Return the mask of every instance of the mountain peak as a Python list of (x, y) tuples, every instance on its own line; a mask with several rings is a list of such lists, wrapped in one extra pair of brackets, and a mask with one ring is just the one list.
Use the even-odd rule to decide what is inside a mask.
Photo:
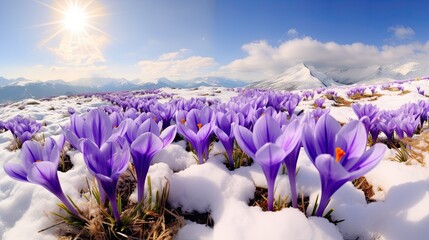
[(250, 87), (259, 88), (264, 88), (282, 90), (293, 90), (302, 89), (317, 88), (335, 85), (337, 85), (334, 81), (324, 74), (312, 66), (307, 65), (304, 63), (300, 63), (287, 69), (276, 77), (267, 79), (256, 83), (251, 85)]

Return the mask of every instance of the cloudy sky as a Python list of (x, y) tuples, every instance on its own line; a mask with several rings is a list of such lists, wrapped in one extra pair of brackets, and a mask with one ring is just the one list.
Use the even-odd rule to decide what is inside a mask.
[(298, 63), (303, 62), (320, 68), (339, 67), (361, 68), (371, 65), (399, 65), (407, 63), (426, 65), (429, 58), (428, 1), (396, 0), (324, 1), (276, 0), (83, 0), (15, 0), (0, 2), (0, 76), (11, 78), (22, 77), (41, 80), (58, 79), (71, 80), (87, 77), (113, 77), (151, 81), (163, 77), (173, 80), (207, 76), (219, 76), (253, 81), (273, 76)]

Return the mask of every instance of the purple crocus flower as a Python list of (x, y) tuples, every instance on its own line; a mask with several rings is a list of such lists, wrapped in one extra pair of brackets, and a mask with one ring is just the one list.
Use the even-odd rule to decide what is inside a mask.
[(94, 143), (100, 148), (103, 143), (108, 142), (115, 141), (118, 136), (123, 136), (126, 131), (126, 124), (124, 123), (121, 124), (115, 129), (108, 115), (103, 111), (99, 109), (93, 109), (87, 114), (85, 119), (81, 117), (76, 114), (71, 115), (70, 119), (71, 123), (70, 127), (65, 129), (65, 136), (68, 141), (77, 150), (81, 151), (81, 147), (80, 144), (83, 139), (90, 139)]
[(36, 142), (28, 141), (23, 144), (20, 155), (21, 164), (9, 162), (4, 164), (4, 170), (9, 176), (17, 180), (27, 182), (34, 183), (42, 186), (53, 194), (59, 199), (60, 199), (70, 212), (76, 216), (79, 216), (78, 212), (69, 201), (63, 192), (59, 180), (57, 172), (60, 154), (60, 150), (53, 139), (49, 138), (46, 140), (45, 147)]
[(295, 97), (294, 97), (292, 98), (291, 98), (283, 104), (285, 109), (286, 109), (290, 117), (291, 116), (292, 116), (295, 109), (298, 105), (299, 103), (299, 99)]
[(233, 123), (239, 124), (239, 118), (236, 113), (232, 112), (229, 112), (225, 114), (219, 111), (216, 115), (216, 125), (214, 129), (214, 132), (224, 147), (226, 151), (229, 162), (230, 169), (234, 169), (233, 151), (234, 143), (234, 133), (231, 127)]
[[(129, 122), (130, 126), (129, 129), (134, 133), (131, 133), (131, 153), (137, 177), (137, 188), (138, 202), (141, 202), (144, 198), (144, 190), (145, 182), (148, 170), (152, 160), (155, 155), (160, 151), (171, 143), (174, 139), (176, 135), (177, 129), (177, 125), (172, 125), (168, 127), (161, 133), (160, 132), (161, 127), (152, 119), (148, 118), (140, 127), (133, 126), (134, 122)], [(138, 136), (135, 138), (133, 137)]]
[[(85, 139), (82, 144), (84, 160), (90, 173), (95, 176), (99, 184), (99, 189), (102, 189), (101, 193), (105, 194), (109, 200), (115, 220), (119, 225), (121, 220), (116, 198), (116, 188), (120, 175), (127, 169), (130, 157), (129, 146), (122, 137), (116, 142), (104, 142), (100, 148), (92, 141), (88, 139)], [(121, 144), (118, 142), (123, 142), (126, 144)], [(121, 138), (124, 141), (120, 141)]]
[(304, 127), (302, 143), (306, 152), (310, 159), (319, 171), (321, 183), (321, 196), (319, 206), (316, 213), (317, 216), (322, 216), (331, 196), (344, 184), (348, 181), (359, 177), (365, 174), (375, 167), (383, 157), (387, 147), (383, 144), (377, 143), (366, 151), (367, 139), (367, 133), (364, 126), (360, 121), (354, 120), (341, 127), (339, 123), (332, 117), (328, 113), (320, 118), (316, 125), (311, 121), (308, 121), (306, 129)]
[(323, 104), (324, 104), (325, 100), (324, 98), (319, 98), (315, 100), (314, 103), (318, 108), (322, 108)]
[(162, 120), (163, 126), (161, 127), (166, 128), (171, 125), (171, 121), (176, 112), (176, 106), (173, 104), (168, 104), (170, 103), (163, 104), (157, 103), (157, 104), (149, 106), (150, 109), (152, 113), (156, 115), (156, 119)]
[(40, 130), (41, 126), (41, 124), (37, 122), (33, 119), (27, 118), (25, 118), (19, 115), (17, 115), (17, 116), (10, 120), (6, 123), (6, 128), (12, 133), (16, 140), (19, 146), (20, 145), (22, 144), (26, 141), (31, 140), (36, 133)]
[(112, 126), (112, 128), (117, 128), (124, 119), (124, 114), (122, 112), (118, 112), (114, 111), (116, 112), (112, 112), (109, 116)]
[(299, 142), (301, 137), (301, 128), (298, 120), (294, 120), (287, 126), (282, 126), (269, 115), (264, 115), (256, 121), (252, 132), (245, 127), (234, 124), (234, 133), (237, 143), (246, 154), (257, 162), (261, 167), (267, 180), (268, 194), (268, 208), (271, 212), (273, 209), (275, 180), (277, 176), (280, 165), (287, 155), (291, 153)]
[(315, 121), (316, 122), (317, 122), (319, 118), (325, 114), (328, 114), (330, 111), (329, 107), (328, 109), (316, 108), (316, 109), (312, 111), (310, 115)]
[(71, 107), (68, 107), (67, 110), (70, 116), (71, 115), (72, 115), (76, 113), (75, 109)]
[(395, 130), (397, 125), (396, 125), (395, 121), (393, 121), (394, 116), (392, 116), (392, 114), (386, 111), (382, 111), (379, 116), (378, 118), (377, 125), (378, 129), (385, 134), (389, 142), (393, 140), (394, 130)]
[[(352, 108), (354, 112), (357, 116), (364, 124), (367, 131), (371, 131), (370, 130), (377, 120), (378, 114), (379, 114), (379, 110), (377, 106), (370, 104), (366, 104), (362, 105), (358, 103), (356, 103), (351, 105)], [(373, 139), (374, 142), (377, 139)]]
[(373, 96), (376, 92), (377, 86), (370, 86), (369, 88), (371, 92), (371, 93)]
[(395, 118), (397, 127), (396, 130), (396, 132), (399, 138), (401, 139), (404, 137), (403, 133), (405, 133), (408, 137), (412, 137), (414, 134), (419, 124), (419, 121), (412, 116), (404, 116), (403, 118), (399, 117)]
[(296, 186), (296, 171), (297, 163), (301, 147), (302, 147), (301, 140), (300, 140), (293, 149), (285, 158), (283, 161), (286, 167), (291, 190), (292, 206), (292, 207), (297, 208), (298, 206), (298, 201), (297, 203), (298, 198)]
[(202, 164), (208, 159), (210, 140), (212, 132), (215, 126), (215, 115), (212, 109), (208, 107), (204, 107), (204, 108), (200, 110), (196, 109), (192, 109), (189, 113), (182, 110), (177, 112), (176, 120), (178, 131), (192, 146), (195, 150), (199, 163)]
[(420, 123), (421, 127), (423, 127), (425, 120), (426, 122), (428, 118), (429, 106), (429, 102), (427, 101), (419, 100), (418, 105), (420, 106), (421, 110), (420, 119)]

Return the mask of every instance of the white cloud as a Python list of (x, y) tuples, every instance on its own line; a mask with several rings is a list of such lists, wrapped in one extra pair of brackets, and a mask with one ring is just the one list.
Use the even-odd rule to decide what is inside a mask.
[(101, 49), (107, 42), (107, 37), (100, 35), (83, 35), (83, 34), (78, 37), (64, 36), (57, 47), (49, 48), (59, 59), (62, 64), (69, 66), (89, 66), (98, 64), (106, 61), (103, 54)]
[(185, 56), (190, 51), (186, 49), (181, 49), (176, 52), (167, 53), (162, 55), (158, 58), (154, 60), (143, 60), (138, 63), (141, 69), (141, 79), (147, 81), (153, 81), (163, 77), (167, 78), (171, 80), (190, 79), (197, 77), (206, 76), (213, 71), (217, 64), (214, 59), (210, 57), (194, 56)]
[(263, 40), (246, 44), (242, 46), (242, 50), (248, 55), (243, 58), (237, 59), (226, 65), (219, 67), (218, 75), (228, 77), (250, 80), (260, 80), (275, 76), (290, 67), (302, 62), (312, 65), (321, 70), (337, 69), (364, 68), (383, 65), (400, 65), (411, 61), (420, 63), (425, 62), (429, 59), (429, 42), (424, 44), (418, 43), (414, 43), (392, 46), (387, 45), (380, 47), (361, 43), (345, 44), (339, 44), (335, 42), (323, 42), (307, 37), (302, 38), (296, 38), (282, 43), (278, 46), (272, 46), (268, 42)]
[(406, 39), (411, 39), (414, 35), (415, 34), (414, 30), (410, 27), (405, 27), (401, 25), (397, 25), (397, 26), (390, 27), (388, 30), (393, 33), (396, 38), (401, 40)]
[(288, 30), (287, 35), (290, 37), (297, 37), (298, 35), (298, 31), (296, 29), (292, 28)]
[(163, 61), (165, 61), (177, 59), (183, 57), (188, 53), (191, 51), (188, 49), (182, 48), (175, 52), (171, 52), (163, 54), (158, 58), (158, 60)]
[[(8, 69), (9, 74), (6, 78), (15, 78), (22, 77), (33, 80), (53, 80), (60, 79), (66, 81), (70, 81), (75, 80), (81, 78), (85, 78), (97, 76), (101, 73), (103, 74), (108, 71), (107, 66), (65, 66), (61, 65), (57, 66), (50, 66), (38, 64), (33, 66), (21, 66)], [(0, 71), (2, 71), (1, 67)]]

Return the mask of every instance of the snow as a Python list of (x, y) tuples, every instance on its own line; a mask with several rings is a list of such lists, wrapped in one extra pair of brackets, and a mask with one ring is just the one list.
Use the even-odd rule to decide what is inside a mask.
[(323, 73), (319, 72), (313, 67), (300, 63), (288, 69), (274, 78), (271, 78), (257, 82), (251, 85), (252, 88), (266, 88), (280, 90), (285, 90), (315, 88), (319, 88), (329, 86), (333, 86), (338, 85), (337, 83)]
[[(176, 238), (180, 240), (199, 239), (209, 240), (220, 239), (376, 239), (384, 240), (422, 239), (429, 235), (429, 180), (428, 157), (424, 157), (424, 165), (414, 162), (407, 164), (393, 161), (394, 152), (390, 150), (378, 166), (365, 176), (368, 182), (373, 185), (376, 201), (368, 204), (362, 191), (355, 188), (350, 182), (345, 184), (333, 197), (327, 209), (334, 208), (332, 219), (345, 221), (335, 225), (324, 218), (311, 217), (293, 208), (286, 208), (276, 212), (264, 212), (258, 207), (248, 206), (249, 199), (253, 199), (256, 187), (267, 187), (261, 168), (256, 164), (231, 171), (224, 166), (223, 147), (217, 142), (206, 164), (198, 165), (193, 155), (185, 150), (185, 141), (180, 141), (170, 145), (159, 153), (154, 159), (148, 174), (151, 179), (153, 196), (164, 187), (167, 181), (171, 184), (168, 203), (187, 212), (209, 212), (214, 221), (214, 228), (188, 221), (180, 230)], [(54, 228), (39, 233), (37, 232), (56, 223), (57, 219), (50, 212), (61, 213), (57, 199), (41, 187), (16, 181), (7, 176), (3, 169), (3, 162), (18, 161), (19, 151), (6, 150), (12, 136), (8, 131), (0, 134), (0, 239), (38, 239), (45, 240), (58, 239)], [(58, 97), (50, 101), (26, 100), (0, 108), (0, 120), (7, 120), (19, 114), (31, 117), (47, 124), (42, 130), (43, 136), (56, 136), (69, 121), (67, 108), (72, 107), (79, 113), (83, 113), (90, 109), (109, 104), (97, 98), (87, 99), (80, 97)], [(93, 181), (85, 166), (82, 154), (74, 150), (68, 152), (74, 167), (66, 173), (59, 173), (60, 181), (65, 192), (79, 205), (85, 205), (85, 199), (81, 197), (80, 190), (87, 190), (86, 180)], [(402, 84), (410, 93), (400, 96), (398, 92), (376, 89), (383, 95), (373, 102), (363, 98), (360, 103), (373, 103), (381, 109), (397, 109), (405, 103), (428, 99), (415, 91), (418, 85), (428, 93), (429, 87), (428, 81), (413, 81)], [(307, 211), (311, 211), (320, 191), (320, 184), (317, 171), (302, 149), (298, 163), (297, 187), (299, 194), (309, 197), (310, 206)], [(218, 98), (224, 102), (238, 93), (224, 88), (201, 87), (195, 90), (183, 89), (161, 89), (165, 92), (177, 94), (173, 97), (206, 97), (210, 99)], [(332, 107), (333, 101), (328, 99), (324, 105), (331, 109), (331, 113), (338, 121), (345, 122), (357, 118), (349, 107)], [(288, 177), (280, 169), (276, 184), (275, 198), (285, 198), (290, 194)], [(298, 109), (312, 109), (313, 99), (299, 103)], [(337, 93), (345, 98), (347, 89), (343, 87), (335, 87)], [(136, 193), (132, 193), (131, 199), (136, 201)], [(149, 190), (145, 187), (146, 197)], [(315, 99), (323, 95), (316, 94)], [(28, 104), (34, 101), (40, 104)]]

